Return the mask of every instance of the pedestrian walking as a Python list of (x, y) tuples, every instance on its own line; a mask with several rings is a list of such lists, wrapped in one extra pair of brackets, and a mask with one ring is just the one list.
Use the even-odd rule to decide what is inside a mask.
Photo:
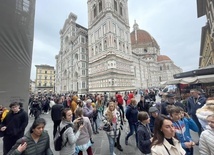
[(25, 129), (28, 123), (28, 114), (23, 110), (25, 109), (20, 108), (20, 103), (16, 102), (14, 102), (10, 104), (10, 110), (3, 121), (1, 125), (0, 130), (4, 132), (3, 143), (3, 155), (6, 155), (19, 138), (23, 137)]

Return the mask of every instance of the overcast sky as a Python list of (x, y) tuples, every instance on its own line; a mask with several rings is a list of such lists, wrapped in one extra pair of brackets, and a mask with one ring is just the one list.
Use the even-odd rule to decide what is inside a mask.
[[(201, 34), (201, 28), (206, 24), (206, 17), (197, 18), (197, 11), (196, 0), (129, 0), (128, 3), (129, 15), (130, 31), (133, 30), (134, 19), (138, 24), (140, 29), (146, 30), (148, 32), (155, 38), (160, 47), (161, 54), (169, 56), (175, 64), (183, 69), (183, 71), (189, 71), (198, 68), (199, 62), (199, 58)], [(70, 12), (72, 12), (77, 15), (77, 23), (87, 28), (88, 27), (87, 4), (87, 0), (37, 0), (36, 2), (34, 36), (34, 42), (31, 75), (31, 79), (35, 81), (36, 75), (36, 70), (35, 65), (45, 64), (50, 65), (55, 67), (56, 62), (54, 57), (59, 53), (60, 47), (60, 37), (59, 32), (62, 28), (66, 19), (67, 19)]]

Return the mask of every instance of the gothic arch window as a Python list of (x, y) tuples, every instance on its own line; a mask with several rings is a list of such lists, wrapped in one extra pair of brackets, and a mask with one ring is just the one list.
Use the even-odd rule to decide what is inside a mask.
[(104, 49), (108, 48), (107, 47), (107, 41), (105, 39), (104, 44)]
[(123, 6), (121, 2), (120, 5), (120, 15), (123, 16)]
[(119, 50), (121, 50), (121, 42), (119, 42)]
[(117, 48), (117, 43), (115, 38), (114, 41), (114, 47)]
[(96, 45), (95, 51), (97, 55), (98, 53), (98, 47)]
[(114, 8), (116, 12), (117, 10), (117, 2), (118, 1), (114, 0)]
[(99, 3), (99, 12), (103, 11), (102, 10), (102, 0), (100, 0)]
[(95, 4), (93, 7), (94, 19), (97, 15), (97, 8)]
[(99, 47), (99, 51), (102, 52), (102, 44), (100, 43)]

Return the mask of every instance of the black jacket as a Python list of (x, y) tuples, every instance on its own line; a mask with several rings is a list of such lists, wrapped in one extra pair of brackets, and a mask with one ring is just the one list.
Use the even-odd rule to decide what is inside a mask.
[(5, 131), (5, 136), (11, 136), (22, 137), (24, 134), (25, 129), (28, 124), (28, 115), (23, 109), (19, 109), (21, 110), (17, 113), (13, 113), (12, 111), (9, 112), (5, 118), (2, 123), (2, 126), (6, 126), (7, 127)]
[(51, 113), (51, 117), (53, 121), (57, 121), (61, 120), (62, 116), (61, 113), (64, 107), (62, 104), (56, 104), (52, 106)]
[(151, 134), (148, 123), (147, 125), (144, 125), (140, 122), (138, 122), (137, 132), (138, 140), (138, 147), (141, 152), (145, 154), (147, 154), (151, 153), (151, 151), (150, 147), (151, 143), (150, 138), (151, 138)]

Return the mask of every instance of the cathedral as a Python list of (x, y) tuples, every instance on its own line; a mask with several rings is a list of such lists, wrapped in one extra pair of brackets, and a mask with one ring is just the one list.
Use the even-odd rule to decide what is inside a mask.
[(160, 47), (156, 41), (147, 31), (140, 29), (136, 21), (133, 26), (133, 30), (130, 34), (130, 30), (128, 14), (128, 0), (88, 0), (88, 29), (76, 23), (77, 16), (73, 13), (70, 14), (65, 22), (63, 27), (60, 31), (61, 45), (59, 54), (56, 57), (56, 77), (55, 92), (58, 93), (72, 92), (73, 91), (79, 94), (123, 91), (128, 91), (132, 90), (159, 87), (161, 82), (173, 79), (173, 74), (182, 72), (182, 69), (176, 66), (168, 56), (160, 54)]

